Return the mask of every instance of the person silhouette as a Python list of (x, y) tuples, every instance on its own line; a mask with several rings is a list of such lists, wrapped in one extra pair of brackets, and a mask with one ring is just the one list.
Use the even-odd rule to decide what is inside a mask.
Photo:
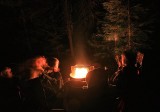
[(122, 57), (123, 55), (122, 62), (125, 62), (125, 66), (123, 68), (119, 73), (119, 74), (117, 78), (116, 86), (119, 92), (120, 97), (119, 110), (119, 111), (126, 112), (136, 112), (134, 111), (138, 112), (139, 111), (138, 107), (139, 97), (139, 92), (136, 91), (138, 91), (140, 86), (139, 85), (139, 80), (137, 72), (137, 68), (135, 67), (136, 61), (136, 52), (132, 50), (126, 50), (125, 52), (124, 50)]
[(21, 110), (21, 98), (19, 92), (19, 87), (17, 78), (16, 78), (12, 72), (12, 68), (9, 66), (3, 66), (1, 67), (0, 68), (0, 92), (1, 90), (0, 95), (0, 102), (1, 108), (0, 106), (0, 111), (6, 112), (13, 111), (20, 112)]
[(102, 67), (98, 67), (93, 70), (88, 72), (86, 76), (86, 80), (88, 84), (88, 88), (86, 94), (86, 100), (84, 101), (84, 105), (83, 109), (85, 109), (82, 111), (107, 111), (111, 112), (113, 109), (113, 99), (112, 97), (113, 95), (109, 88), (107, 80), (107, 74), (108, 76), (107, 70), (106, 70)]

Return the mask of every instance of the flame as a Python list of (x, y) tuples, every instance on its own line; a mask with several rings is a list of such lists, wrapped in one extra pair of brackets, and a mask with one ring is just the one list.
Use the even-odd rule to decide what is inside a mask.
[(76, 67), (72, 73), (70, 75), (71, 77), (76, 78), (85, 78), (89, 70), (88, 68), (81, 68), (83, 67), (79, 68)]
[(88, 72), (87, 68), (76, 68), (75, 71), (75, 78), (85, 78)]

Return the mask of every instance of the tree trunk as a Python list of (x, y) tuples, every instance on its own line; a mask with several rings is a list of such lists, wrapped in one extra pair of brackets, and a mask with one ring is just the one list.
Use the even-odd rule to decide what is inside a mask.
[(128, 47), (130, 50), (131, 46), (131, 27), (130, 14), (130, 0), (128, 0)]
[(74, 55), (73, 42), (72, 36), (73, 34), (73, 27), (71, 18), (71, 14), (69, 13), (70, 11), (68, 5), (68, 0), (65, 0), (64, 8), (65, 6), (64, 10), (66, 19), (66, 24), (68, 35), (69, 42), (71, 53), (71, 55), (74, 59)]

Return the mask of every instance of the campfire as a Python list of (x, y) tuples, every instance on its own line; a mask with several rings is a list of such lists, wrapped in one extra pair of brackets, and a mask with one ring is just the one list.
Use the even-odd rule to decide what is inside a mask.
[(76, 66), (71, 66), (71, 70), (70, 77), (73, 79), (70, 81), (70, 85), (71, 83), (72, 87), (86, 89), (88, 88), (88, 85), (86, 81), (86, 76), (88, 72), (94, 69), (94, 66), (90, 66), (80, 65), (74, 65)]
[(87, 77), (86, 76), (89, 71), (94, 69), (94, 66), (90, 66), (78, 65), (74, 65), (76, 66), (71, 66), (71, 72), (70, 77), (78, 79), (82, 79)]

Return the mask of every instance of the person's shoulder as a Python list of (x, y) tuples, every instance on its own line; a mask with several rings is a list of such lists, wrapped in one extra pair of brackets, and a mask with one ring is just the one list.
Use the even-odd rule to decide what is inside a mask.
[(55, 72), (55, 76), (58, 78), (61, 78), (62, 77), (61, 72)]
[(55, 75), (61, 75), (61, 72), (54, 72)]
[(49, 73), (48, 75), (53, 78), (57, 78), (62, 76), (60, 72), (51, 72), (53, 73)]

